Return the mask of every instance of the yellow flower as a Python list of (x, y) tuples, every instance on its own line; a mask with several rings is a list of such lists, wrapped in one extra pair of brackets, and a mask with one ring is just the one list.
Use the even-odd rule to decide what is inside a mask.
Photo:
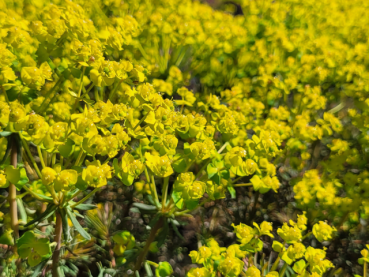
[(259, 234), (262, 235), (268, 235), (268, 236), (273, 238), (274, 236), (269, 232), (273, 230), (272, 223), (264, 221), (260, 224), (260, 228), (258, 224), (254, 222), (253, 224), (256, 228), (257, 229)]
[(319, 221), (319, 223), (317, 223), (313, 226), (313, 230), (312, 230), (314, 235), (317, 239), (317, 240), (321, 242), (324, 241), (329, 240), (332, 238), (333, 234), (336, 230), (334, 227), (329, 226), (326, 222), (322, 221)]
[[(244, 266), (244, 262), (243, 262), (239, 259), (238, 258), (226, 255), (226, 256), (219, 264), (218, 269), (223, 275), (233, 277), (239, 276)], [(248, 276), (256, 276), (258, 275), (247, 275), (247, 273), (245, 274)], [(260, 276), (260, 272), (258, 276), (258, 277)]]
[(59, 173), (54, 181), (54, 185), (55, 191), (63, 191), (70, 190), (72, 186), (76, 184), (77, 182), (78, 175), (77, 171), (73, 170), (64, 170)]
[(82, 178), (88, 185), (96, 188), (104, 186), (107, 184), (107, 179), (111, 179), (111, 167), (107, 164), (101, 165), (99, 161), (95, 161), (97, 162), (88, 163), (87, 167), (82, 171)]
[(2, 161), (6, 153), (6, 151), (8, 147), (8, 141), (6, 137), (0, 137), (0, 161)]
[(187, 277), (210, 277), (211, 275), (211, 273), (204, 267), (202, 268), (195, 268), (189, 269), (191, 270), (187, 273)]
[(174, 173), (173, 172), (170, 159), (167, 155), (161, 156), (155, 156), (151, 154), (148, 152), (146, 152), (145, 155), (146, 162), (145, 163), (150, 169), (154, 174), (156, 176), (161, 177), (165, 177), (169, 176)]
[(99, 87), (104, 86), (108, 86), (112, 85), (115, 79), (116, 75), (114, 64), (113, 62), (107, 61), (103, 59), (100, 59), (93, 64), (94, 70), (93, 68), (90, 72), (90, 77), (92, 81), (95, 85)]
[(204, 263), (207, 259), (211, 257), (212, 253), (210, 249), (211, 248), (205, 247), (207, 246), (203, 246), (199, 248), (199, 251), (191, 251), (189, 255), (191, 258), (193, 263), (197, 263), (200, 264)]
[(241, 241), (242, 244), (246, 244), (251, 241), (255, 234), (255, 232), (253, 228), (245, 224), (241, 223), (240, 224), (236, 226), (233, 223), (232, 225), (236, 234), (237, 238)]
[(283, 228), (278, 228), (277, 232), (280, 237), (285, 241), (288, 243), (293, 243), (298, 242), (302, 237), (302, 233), (301, 235), (302, 230), (299, 229), (298, 226), (289, 227), (287, 224), (288, 223), (284, 223), (282, 227)]
[(47, 62), (43, 62), (45, 63), (41, 64), (40, 68), (34, 67), (23, 67), (21, 72), (21, 76), (22, 80), (29, 88), (34, 89), (40, 90), (43, 85), (45, 84), (45, 80), (53, 80), (51, 79), (52, 73), (52, 71), (50, 67)]
[(260, 270), (255, 267), (256, 266), (252, 266), (248, 268), (245, 275), (248, 277), (260, 277), (261, 275)]
[(9, 186), (9, 183), (7, 179), (6, 180), (6, 175), (2, 173), (0, 173), (0, 188), (5, 188)]
[(227, 249), (227, 253), (229, 256), (233, 256), (239, 258), (244, 258), (246, 256), (247, 252), (245, 251), (240, 250), (240, 245), (236, 244), (232, 244), (234, 245), (230, 245)]
[(42, 175), (42, 181), (45, 186), (50, 185), (55, 180), (57, 173), (55, 170), (49, 167), (46, 167), (41, 170)]
[(6, 48), (6, 44), (0, 43), (0, 68), (8, 66), (10, 66), (12, 62), (16, 59), (16, 56), (10, 51)]

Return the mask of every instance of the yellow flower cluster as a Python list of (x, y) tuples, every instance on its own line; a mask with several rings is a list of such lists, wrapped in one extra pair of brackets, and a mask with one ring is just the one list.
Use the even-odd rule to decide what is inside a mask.
[[(81, 205), (71, 200), (89, 188), (93, 189), (87, 198), (100, 188), (109, 185), (134, 185), (137, 195), (148, 194), (151, 205), (139, 207), (169, 218), (185, 214), (206, 202), (206, 198), (217, 200), (243, 192), (239, 187), (250, 186), (256, 194), (277, 193), (281, 186), (293, 185), (294, 199), (298, 207), (318, 219), (312, 230), (318, 241), (330, 240), (336, 230), (327, 223), (341, 216), (343, 224), (349, 214), (352, 225), (369, 217), (369, 174), (368, 170), (369, 128), (368, 44), (369, 3), (360, 0), (344, 1), (314, 0), (257, 1), (237, 0), (216, 10), (201, 1), (184, 0), (152, 1), (85, 0), (25, 1), (0, 1), (0, 188), (7, 188), (11, 183), (66, 213)], [(239, 243), (222, 249), (213, 239), (190, 256), (195, 263), (203, 264), (204, 268), (191, 269), (188, 276), (212, 276), (217, 271), (226, 276), (238, 276), (243, 271), (248, 276), (265, 276), (254, 264), (244, 269), (243, 258), (262, 249), (261, 235), (273, 236), (271, 223), (263, 222), (252, 227), (244, 224), (234, 226)], [(294, 265), (293, 270), (300, 275), (321, 275), (332, 265), (325, 260), (325, 251), (302, 245), (306, 225), (305, 213), (295, 222), (286, 223), (276, 231), (285, 244), (274, 242), (283, 261)], [(20, 150), (21, 163), (28, 171), (10, 166), (13, 148)], [(117, 237), (117, 251), (122, 254), (128, 245)], [(71, 214), (71, 219), (85, 239), (88, 235)], [(234, 5), (242, 11), (233, 15), (230, 7)], [(275, 268), (268, 275), (275, 276)], [(5, 230), (13, 224), (6, 223)]]
[[(272, 224), (265, 221), (259, 225), (255, 223), (253, 228), (245, 224), (233, 225), (235, 233), (240, 244), (234, 244), (227, 247), (219, 247), (219, 244), (213, 239), (206, 240), (206, 245), (200, 247), (198, 251), (191, 251), (189, 255), (194, 263), (201, 264), (205, 267), (199, 268), (193, 268), (188, 272), (187, 276), (215, 276), (218, 272), (225, 276), (239, 276), (241, 273), (247, 276), (260, 277), (261, 273), (260, 269), (254, 264), (253, 253), (262, 251), (263, 247), (263, 243), (259, 238), (264, 235), (274, 238)], [(301, 241), (310, 233), (303, 237), (303, 233), (306, 229), (307, 220), (305, 213), (298, 216), (297, 222), (290, 220), (289, 225), (285, 222), (282, 228), (278, 228), (277, 232), (283, 242), (273, 239), (273, 248), (279, 255), (266, 276), (270, 277), (283, 275), (286, 267), (294, 263), (292, 268), (296, 274), (303, 276), (322, 276), (329, 268), (334, 267), (332, 263), (324, 258), (326, 254), (325, 249), (317, 249), (310, 246), (306, 247)], [(313, 235), (320, 241), (332, 239), (332, 232), (336, 230), (324, 222), (320, 222), (313, 226)], [(285, 264), (279, 271), (276, 271), (281, 258)], [(264, 276), (266, 267), (262, 267), (263, 274)]]

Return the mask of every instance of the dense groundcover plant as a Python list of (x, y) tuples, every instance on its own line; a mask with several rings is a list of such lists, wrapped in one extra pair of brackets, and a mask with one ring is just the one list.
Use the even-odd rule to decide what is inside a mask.
[[(347, 273), (367, 277), (368, 247), (365, 243), (369, 210), (369, 85), (368, 1), (311, 0), (241, 1), (219, 3), (214, 7), (202, 2), (186, 0), (74, 1), (0, 1), (0, 255), (2, 276), (182, 276), (196, 277), (225, 276), (343, 276)], [(162, 259), (159, 254), (168, 249), (170, 241), (185, 240), (185, 225), (197, 224), (197, 238), (187, 255), (185, 270), (174, 270), (174, 259)], [(347, 255), (341, 248), (330, 260), (327, 254), (340, 236), (347, 240), (359, 240), (351, 260), (354, 269), (349, 272), (341, 268), (340, 258)], [(225, 211), (229, 212), (222, 235), (214, 233), (215, 220)], [(275, 220), (275, 204), (288, 214)], [(134, 228), (135, 216), (145, 228)], [(283, 197), (288, 202), (283, 208), (279, 202)], [(227, 203), (233, 203), (233, 213), (226, 207)], [(203, 222), (210, 212), (211, 222)]]

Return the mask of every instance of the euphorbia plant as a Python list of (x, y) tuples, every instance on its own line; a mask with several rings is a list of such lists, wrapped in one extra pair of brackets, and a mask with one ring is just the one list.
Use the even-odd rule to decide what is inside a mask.
[[(236, 197), (241, 187), (251, 187), (254, 200), (248, 226), (242, 223), (234, 227), (239, 244), (222, 247), (212, 238), (190, 255), (194, 263), (203, 264), (204, 268), (190, 269), (188, 276), (240, 275), (254, 276), (294, 274), (304, 276), (322, 275), (331, 267), (323, 250), (303, 246), (303, 240), (309, 237), (305, 214), (276, 230), (282, 241), (273, 240), (273, 250), (279, 254), (270, 269), (262, 258), (259, 266), (254, 261), (263, 247), (262, 236), (273, 237), (271, 223), (253, 223), (260, 195), (279, 189), (281, 182), (292, 184), (297, 206), (307, 211), (311, 218), (339, 218), (338, 227), (349, 219), (355, 224), (369, 215), (367, 162), (368, 130), (367, 71), (367, 19), (359, 11), (362, 3), (353, 0), (352, 8), (337, 2), (319, 4), (322, 10), (316, 11), (313, 0), (296, 5), (295, 1), (241, 1), (237, 7), (245, 11), (236, 15), (214, 10), (199, 1), (164, 1), (56, 1), (54, 5), (46, 2), (13, 1), (7, 13), (0, 11), (0, 188), (8, 190), (7, 206), (3, 206), (1, 244), (11, 245), (21, 273), (20, 259), (25, 259), (38, 272), (51, 270), (55, 277), (67, 271), (60, 259), (74, 253), (70, 246), (71, 241), (88, 243), (93, 238), (81, 221), (87, 211), (88, 223), (101, 231), (99, 236), (107, 242), (112, 266), (128, 266), (138, 275), (144, 267), (150, 277), (154, 266), (157, 277), (174, 273), (168, 262), (145, 261), (148, 251), (156, 252), (164, 242), (170, 228), (180, 237), (179, 219), (211, 201)], [(96, 193), (109, 186), (124, 188), (132, 185), (144, 196), (131, 205), (140, 212), (151, 215), (147, 241), (137, 243), (134, 233), (127, 230), (111, 233), (104, 219), (90, 202)], [(310, 230), (319, 242), (332, 239), (334, 228), (321, 220)], [(338, 20), (325, 20), (327, 12), (335, 15)], [(346, 22), (348, 27), (342, 28), (334, 22)], [(334, 30), (327, 37), (321, 29)], [(350, 8), (349, 19), (341, 12)], [(134, 267), (126, 263), (136, 259)], [(281, 259), (285, 263), (277, 270)]]

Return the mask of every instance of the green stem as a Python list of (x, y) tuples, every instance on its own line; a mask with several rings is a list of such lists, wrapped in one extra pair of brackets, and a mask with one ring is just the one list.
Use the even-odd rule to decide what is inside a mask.
[(164, 223), (164, 217), (160, 217), (160, 218), (151, 230), (149, 237), (146, 242), (143, 250), (140, 254), (137, 260), (135, 267), (135, 271), (138, 271), (141, 267), (142, 263), (144, 260), (149, 250), (149, 248), (151, 244), (155, 239), (157, 233)]
[[(10, 184), (9, 189), (9, 198), (8, 198), (10, 209), (11, 227), (12, 227), (14, 239), (17, 240), (19, 237), (18, 215), (18, 211), (16, 199), (17, 195), (17, 190), (15, 184)], [(17, 168), (17, 148), (15, 139), (13, 138), (12, 142), (11, 157), (11, 164), (15, 167), (13, 168)]]
[(81, 76), (81, 80), (78, 94), (78, 98), (80, 98), (82, 90), (83, 84), (83, 79), (86, 67), (83, 67)]
[(279, 276), (282, 277), (283, 277), (287, 268), (288, 264), (286, 263), (285, 262), (281, 270), (280, 271)]
[(55, 277), (59, 277), (58, 270), (60, 254), (61, 243), (62, 231), (62, 219), (59, 211), (57, 211), (56, 214), (56, 224), (55, 229), (54, 242), (58, 243), (57, 244), (55, 249), (53, 253), (52, 260), (53, 260), (52, 265), (52, 276)]
[(139, 126), (140, 126), (141, 123), (145, 120), (149, 113), (148, 113), (143, 117), (141, 119), (136, 125), (133, 129), (133, 131)]
[(86, 91), (86, 93), (85, 91), (83, 95), (88, 95), (88, 94), (92, 89), (94, 86), (92, 83), (91, 85)]
[(194, 158), (187, 166), (184, 172), (187, 172), (196, 160)]
[(344, 103), (340, 103), (340, 104), (328, 111), (328, 113), (332, 113), (332, 114), (337, 112), (344, 108), (345, 106), (345, 104)]
[(163, 210), (166, 205), (168, 191), (169, 177), (169, 176), (164, 178), (164, 184), (162, 192), (162, 208)]
[[(176, 216), (180, 216), (185, 214), (191, 211), (190, 209), (187, 209), (180, 212), (175, 212), (174, 215)], [(208, 199), (204, 201), (197, 206), (198, 207), (196, 208), (201, 207), (205, 204), (213, 200), (210, 199)]]
[(195, 177), (195, 181), (196, 180), (200, 177), (201, 177), (201, 175), (202, 171), (206, 169), (207, 165), (212, 161), (210, 160), (206, 162), (201, 168), (198, 172)]
[(79, 190), (71, 196), (68, 201), (75, 198), (75, 197), (83, 191)]
[(52, 168), (55, 164), (56, 162), (56, 153), (54, 153), (52, 154), (51, 163)]
[(157, 202), (157, 205), (159, 208), (160, 204), (156, 188), (155, 180), (154, 175), (153, 173), (151, 176), (151, 186), (153, 189), (154, 194), (155, 198), (155, 202)]
[(146, 264), (147, 263), (150, 265), (155, 266), (153, 267), (158, 267), (159, 265), (158, 264), (148, 260), (146, 260)]
[(37, 164), (34, 159), (33, 156), (30, 151), (29, 147), (27, 143), (24, 139), (21, 139), (23, 146), (25, 149), (27, 154), (31, 161), (33, 166), (37, 173), (39, 177), (40, 179), (42, 175), (39, 169)]
[[(87, 67), (83, 67), (81, 79), (81, 81), (77, 97), (75, 100), (75, 102), (72, 108), (71, 113), (71, 114), (74, 113), (77, 108), (80, 101), (80, 98), (83, 84), (83, 80), (85, 69)], [(70, 122), (68, 126), (68, 130), (69, 132), (69, 128)], [(71, 121), (72, 120), (68, 121), (71, 122)]]
[(282, 256), (283, 250), (278, 256), (274, 263), (273, 264), (270, 270), (271, 271), (275, 271), (277, 269), (280, 259), (281, 254)]
[(3, 86), (1, 86), (1, 88), (7, 103), (9, 104), (9, 100), (6, 92)]
[(41, 150), (42, 154), (43, 154), (44, 162), (45, 166), (48, 166), (49, 163), (48, 154), (46, 150)]
[(108, 157), (104, 162), (103, 164), (107, 164), (111, 159), (111, 157)]
[(76, 203), (71, 206), (71, 208), (73, 208), (80, 204), (84, 202), (88, 199), (98, 190), (99, 190), (99, 187), (98, 187), (93, 190), (82, 199)]
[(77, 166), (78, 166), (79, 163), (82, 157), (83, 153), (84, 153), (82, 149), (81, 149), (78, 156), (76, 161), (74, 165)]
[(367, 263), (368, 262), (364, 261), (363, 270), (363, 277), (367, 277)]
[(243, 184), (238, 184), (232, 185), (235, 187), (239, 187), (252, 186), (252, 183), (241, 183)]
[(267, 262), (263, 265), (262, 270), (262, 277), (265, 275), (265, 272), (269, 263)]
[(37, 147), (37, 150), (40, 160), (42, 167), (43, 168), (47, 167), (46, 166), (44, 160), (43, 155), (41, 151), (41, 149), (38, 145)]
[(34, 193), (34, 192), (25, 185), (22, 187), (22, 188), (28, 192), (26, 193), (29, 193), (35, 198), (41, 201), (45, 201), (46, 200), (42, 198), (35, 194)]
[(222, 151), (226, 148), (229, 143), (230, 142), (228, 142), (224, 143), (224, 144), (218, 151), (219, 154), (223, 152)]
[(312, 232), (308, 232), (305, 236), (302, 237), (301, 241), (302, 241), (312, 234)]
[(101, 101), (104, 101), (105, 91), (105, 86), (101, 86), (101, 91), (100, 89), (101, 98), (100, 96)]
[(241, 176), (232, 181), (232, 183), (234, 183), (238, 181), (244, 177), (246, 176)]
[(97, 89), (94, 90), (95, 101), (99, 101), (100, 99)]
[(110, 94), (109, 96), (109, 100), (112, 101), (115, 94), (118, 88), (123, 81), (123, 80), (122, 78), (114, 88)]
[(145, 174), (147, 181), (150, 185), (149, 185), (150, 187), (151, 195), (155, 198), (154, 201), (158, 209), (159, 205), (158, 204), (159, 202), (159, 200), (157, 195), (156, 186), (154, 180), (154, 178), (152, 178), (152, 181), (150, 177), (150, 176), (146, 167), (145, 168)]
[(39, 114), (41, 114), (47, 106), (48, 105), (47, 101), (50, 97), (50, 95), (54, 92), (64, 79), (63, 75), (62, 77), (59, 78), (59, 79), (51, 90), (48, 91), (43, 102), (42, 103), (37, 112)]

